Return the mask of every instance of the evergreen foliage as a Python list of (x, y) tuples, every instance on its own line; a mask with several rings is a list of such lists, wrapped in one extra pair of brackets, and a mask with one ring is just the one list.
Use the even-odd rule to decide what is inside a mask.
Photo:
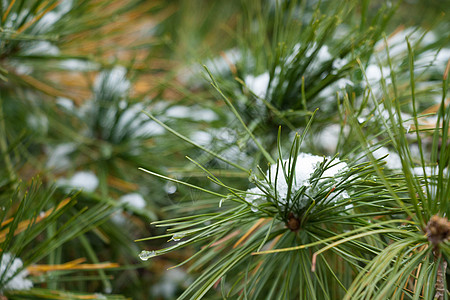
[(363, 0), (340, 1), (261, 0), (237, 1), (162, 1), (1, 0), (0, 11), (0, 297), (8, 299), (403, 299), (449, 299), (450, 245), (450, 142), (449, 76), (450, 72), (450, 25), (446, 3), (435, 4)]

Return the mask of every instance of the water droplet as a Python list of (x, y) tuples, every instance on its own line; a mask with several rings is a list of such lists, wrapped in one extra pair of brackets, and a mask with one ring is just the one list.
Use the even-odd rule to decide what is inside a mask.
[(219, 207), (222, 207), (222, 204), (224, 199), (222, 198), (219, 203)]
[(174, 194), (177, 190), (177, 186), (171, 182), (167, 182), (164, 187), (164, 190), (169, 194)]
[(255, 206), (251, 206), (251, 211), (254, 212), (258, 212), (258, 208)]
[(146, 261), (152, 257), (153, 257), (157, 254), (155, 253), (157, 252), (153, 251), (142, 250), (140, 254), (139, 253), (139, 258), (144, 261)]
[(180, 241), (184, 236), (185, 238), (185, 234), (183, 233), (175, 233), (172, 238), (173, 241)]

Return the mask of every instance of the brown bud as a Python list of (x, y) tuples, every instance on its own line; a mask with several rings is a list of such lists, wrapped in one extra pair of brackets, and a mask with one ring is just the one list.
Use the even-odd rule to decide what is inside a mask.
[(291, 231), (296, 232), (300, 229), (300, 222), (298, 218), (291, 212), (288, 217), (288, 220), (286, 225)]
[(438, 215), (433, 215), (430, 219), (426, 227), (426, 234), (428, 238), (429, 241), (435, 246), (442, 242), (447, 241), (450, 237), (450, 223), (447, 218), (443, 217), (439, 217)]

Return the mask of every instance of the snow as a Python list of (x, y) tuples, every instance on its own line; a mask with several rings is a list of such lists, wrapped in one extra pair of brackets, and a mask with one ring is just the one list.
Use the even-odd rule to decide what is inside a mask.
[(217, 114), (213, 111), (209, 109), (205, 109), (195, 106), (190, 107), (181, 105), (176, 105), (166, 109), (165, 116), (172, 118), (188, 118), (197, 121), (202, 121), (209, 122), (217, 120), (218, 118)]
[(127, 133), (131, 133), (132, 137), (142, 138), (159, 135), (164, 133), (165, 129), (157, 123), (141, 112), (145, 108), (142, 103), (138, 103), (126, 108), (127, 104), (125, 101), (121, 101), (120, 105), (125, 106), (125, 108), (121, 113), (115, 131), (113, 135), (117, 141), (124, 137)]
[(32, 73), (34, 69), (30, 66), (24, 65), (23, 63), (21, 64), (17, 64), (16, 68), (15, 70), (17, 74), (24, 75), (28, 75)]
[(297, 55), (299, 50), (300, 50), (300, 44), (298, 43), (296, 44), (295, 44), (290, 55), (285, 59), (285, 63), (286, 65), (290, 65), (295, 59)]
[(365, 71), (367, 78), (368, 81), (370, 85), (373, 85), (380, 82), (380, 81), (384, 76), (385, 80), (390, 74), (390, 69), (386, 67), (381, 67), (374, 64), (370, 64), (366, 69)]
[(402, 169), (402, 165), (400, 157), (397, 153), (389, 151), (387, 147), (381, 147), (372, 152), (372, 154), (375, 159), (380, 159), (385, 156), (384, 160), (386, 163), (386, 167), (390, 169)]
[(63, 0), (65, 1), (61, 1), (59, 5), (53, 10), (44, 14), (40, 20), (38, 21), (33, 29), (35, 34), (42, 34), (48, 32), (55, 24), (57, 22), (67, 13), (71, 10), (72, 6), (72, 0)]
[[(320, 185), (328, 180), (334, 180), (334, 176), (347, 169), (347, 164), (336, 159), (332, 161), (330, 167), (325, 170), (318, 181), (318, 183), (314, 188), (312, 184), (313, 174), (320, 164), (324, 161), (324, 157), (317, 156), (306, 153), (300, 153), (293, 169), (294, 175), (292, 186), (292, 194), (305, 186), (305, 194), (312, 197), (320, 190)], [(284, 166), (286, 173), (289, 172), (291, 162), (284, 160), (283, 161), (271, 166), (267, 174), (268, 179), (276, 190), (277, 203), (279, 206), (292, 205), (291, 199), (287, 199), (288, 193), (288, 178), (286, 178), (282, 165)], [(260, 204), (262, 200), (263, 192), (259, 187), (248, 189), (247, 194), (245, 199), (249, 204), (256, 205)], [(338, 195), (335, 193), (330, 193), (329, 198), (335, 201), (340, 198), (348, 198), (348, 194), (344, 191)], [(309, 197), (303, 197), (298, 200), (297, 207), (304, 208), (309, 202)]]
[(28, 276), (28, 271), (25, 269), (19, 272), (17, 271), (23, 268), (23, 261), (19, 258), (14, 258), (12, 254), (8, 253), (3, 253), (1, 260), (0, 267), (0, 277), (3, 282), (9, 281), (3, 286), (3, 290), (28, 290), (32, 288), (33, 284), (31, 280), (24, 278)]
[(266, 98), (266, 96), (270, 81), (270, 76), (268, 72), (259, 75), (255, 77), (252, 75), (247, 75), (244, 80), (247, 87), (257, 96), (264, 99)]
[(67, 98), (62, 97), (58, 97), (56, 101), (57, 105), (66, 110), (71, 111), (75, 109), (75, 106), (72, 100)]
[(79, 171), (73, 175), (71, 179), (67, 180), (68, 179), (59, 179), (57, 182), (58, 185), (74, 187), (72, 188), (83, 190), (87, 192), (93, 192), (98, 187), (99, 181), (97, 177), (93, 172), (87, 171)]
[[(339, 124), (333, 124), (328, 126), (327, 126), (321, 131), (318, 134), (314, 135), (315, 143), (319, 145), (328, 153), (331, 154), (335, 154), (339, 139), (339, 135), (341, 131), (341, 125)], [(346, 134), (349, 132), (349, 128), (350, 127), (346, 126), (343, 133)]]
[(165, 131), (164, 127), (163, 127), (154, 121), (153, 120), (149, 120), (139, 125), (133, 133), (133, 136), (138, 137), (147, 137), (160, 135), (164, 133)]
[(252, 205), (252, 210), (256, 212), (257, 211), (256, 206), (257, 206), (263, 202), (262, 199), (262, 198), (264, 195), (260, 189), (257, 186), (246, 191), (246, 195), (245, 199), (248, 203)]
[(166, 110), (165, 114), (167, 117), (176, 118), (189, 118), (190, 112), (189, 106), (188, 108), (187, 106), (175, 105), (177, 106), (173, 106)]
[[(424, 169), (421, 167), (415, 167), (412, 169), (412, 173), (418, 176), (425, 176)], [(429, 176), (431, 175), (433, 170), (432, 169), (431, 167), (425, 167), (425, 171), (428, 177)]]
[(328, 99), (329, 102), (333, 103), (336, 101), (336, 97), (337, 93), (344, 89), (348, 86), (353, 86), (354, 84), (353, 82), (348, 79), (344, 78), (341, 78), (332, 84), (328, 85), (323, 89), (319, 92), (318, 97), (321, 98)]
[(338, 70), (345, 66), (348, 62), (348, 60), (346, 59), (342, 59), (338, 58), (334, 60), (332, 64), (333, 69), (338, 69)]
[(438, 51), (432, 50), (428, 50), (420, 54), (415, 62), (415, 64), (417, 71), (422, 72), (424, 67), (432, 66), (432, 68), (437, 70), (437, 72), (444, 72), (445, 68), (450, 57), (450, 48), (443, 48)]
[(96, 70), (99, 66), (98, 64), (89, 61), (78, 59), (66, 59), (68, 60), (64, 60), (59, 63), (60, 67), (67, 70), (84, 72)]
[(192, 107), (191, 110), (191, 119), (195, 120), (196, 121), (200, 121), (211, 122), (217, 120), (218, 118), (217, 114), (213, 111), (209, 109), (201, 109), (197, 107)]
[(40, 41), (38, 42), (34, 42), (27, 44), (28, 46), (24, 51), (25, 56), (26, 55), (41, 55), (52, 56), (56, 56), (60, 54), (60, 51), (58, 47), (47, 41)]
[(332, 59), (332, 57), (328, 50), (328, 46), (325, 45), (321, 47), (317, 54), (317, 58), (319, 62), (324, 62)]
[(106, 91), (114, 95), (125, 96), (129, 89), (131, 85), (129, 81), (127, 80), (126, 75), (127, 71), (125, 67), (121, 66), (116, 66), (110, 70), (102, 71), (97, 77), (94, 83), (94, 91), (96, 94), (100, 94)]
[(75, 173), (73, 177), (70, 179), (69, 184), (74, 187), (82, 189), (89, 192), (93, 192), (97, 187), (99, 183), (99, 181), (95, 174), (92, 172), (85, 171), (81, 171), (76, 173)]
[(75, 143), (64, 143), (55, 146), (54, 148), (47, 147), (47, 153), (48, 159), (46, 164), (47, 168), (59, 170), (63, 170), (71, 166), (71, 161), (68, 156), (75, 151), (76, 147)]
[(224, 52), (223, 55), (217, 57), (211, 60), (207, 60), (204, 64), (212, 74), (217, 75), (223, 75), (228, 72), (230, 72), (230, 67), (229, 62), (233, 65), (237, 64), (242, 58), (242, 54), (241, 54), (240, 50), (236, 49), (233, 48)]
[(37, 113), (27, 114), (26, 121), (27, 125), (34, 131), (32, 132), (46, 134), (48, 131), (49, 125), (49, 121), (46, 115), (45, 114)]
[(36, 26), (38, 29), (37, 31), (42, 33), (46, 32), (59, 20), (61, 16), (57, 13), (53, 11), (49, 11), (51, 12), (47, 12), (44, 16), (43, 14), (42, 18), (37, 22)]
[(213, 137), (210, 133), (203, 131), (196, 131), (192, 133), (190, 137), (192, 141), (202, 146), (211, 144)]
[(123, 195), (123, 196), (119, 198), (119, 202), (124, 204), (128, 207), (136, 210), (140, 210), (144, 209), (146, 205), (146, 201), (144, 199), (141, 194), (135, 193), (131, 193), (129, 194)]

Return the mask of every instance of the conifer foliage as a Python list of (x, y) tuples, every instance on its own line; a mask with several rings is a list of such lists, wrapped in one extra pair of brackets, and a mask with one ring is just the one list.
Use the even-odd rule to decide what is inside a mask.
[(425, 5), (428, 1), (398, 2), (378, 0), (324, 1), (297, 0), (199, 1), (162, 1), (1, 0), (0, 5), (0, 298), (14, 299), (449, 299), (450, 257), (450, 104), (449, 100), (450, 48), (449, 4)]

